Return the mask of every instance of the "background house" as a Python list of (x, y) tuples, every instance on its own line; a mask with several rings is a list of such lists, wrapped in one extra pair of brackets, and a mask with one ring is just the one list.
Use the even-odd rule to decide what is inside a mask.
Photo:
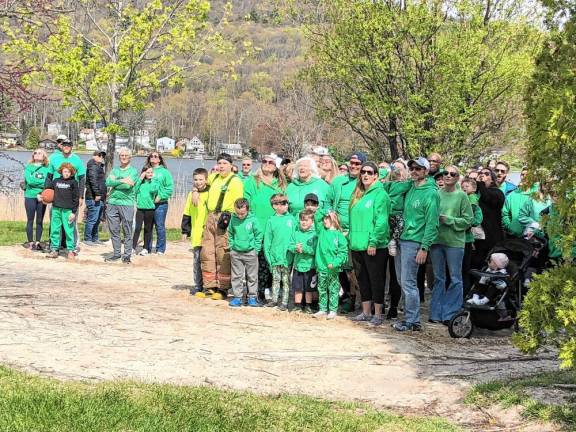
[(169, 152), (175, 149), (175, 140), (171, 138), (167, 137), (162, 137), (156, 140), (156, 150), (159, 152)]

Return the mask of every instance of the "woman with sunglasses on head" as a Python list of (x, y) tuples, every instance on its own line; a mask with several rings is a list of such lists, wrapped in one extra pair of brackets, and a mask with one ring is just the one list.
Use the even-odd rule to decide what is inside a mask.
[[(273, 216), (275, 212), (270, 200), (273, 195), (283, 193), (286, 188), (286, 181), (284, 176), (281, 171), (277, 168), (274, 155), (266, 155), (262, 157), (260, 167), (253, 176), (249, 176), (244, 182), (244, 197), (248, 200), (251, 211), (259, 221), (260, 227), (264, 230), (270, 217)], [(272, 281), (272, 277), (262, 249), (259, 254), (258, 285), (258, 295), (260, 300), (264, 299), (265, 290), (271, 288)]]
[[(372, 326), (378, 326), (382, 324), (383, 320), (385, 289), (387, 248), (389, 241), (389, 219), (391, 206), (389, 197), (379, 180), (378, 166), (372, 162), (366, 162), (361, 167), (360, 176), (350, 202), (350, 214), (349, 241), (355, 273), (359, 283), (362, 305), (362, 313), (353, 318), (354, 321), (369, 321)], [(372, 317), (372, 305), (373, 303), (375, 312)]]
[(475, 251), (472, 260), (472, 264), (473, 268), (481, 268), (486, 260), (489, 251), (494, 247), (496, 243), (504, 239), (504, 234), (502, 222), (502, 211), (505, 201), (505, 194), (498, 188), (497, 178), (494, 172), (490, 169), (484, 168), (479, 173), (477, 180), (477, 188), (479, 195), (479, 205), (482, 211), (483, 216), (482, 227), (485, 233), (485, 239), (475, 241)]
[[(465, 249), (466, 231), (471, 225), (473, 218), (472, 208), (466, 193), (456, 186), (461, 175), (457, 167), (450, 165), (443, 170), (443, 187), (438, 192), (440, 198), (439, 215), (439, 226), (438, 235), (430, 250), (431, 260), (434, 273), (434, 282), (430, 304), (429, 322), (434, 323), (442, 322), (447, 323), (460, 309), (463, 303), (462, 263)], [(450, 279), (449, 285), (445, 285), (448, 275)]]
[[(168, 209), (168, 200), (172, 197), (174, 189), (174, 184), (172, 175), (167, 168), (165, 161), (160, 153), (153, 151), (148, 155), (145, 166), (153, 168), (154, 172), (152, 180), (158, 185), (158, 193), (155, 200), (154, 223), (156, 230), (157, 241), (156, 246), (156, 251), (158, 255), (163, 255), (166, 250), (166, 229), (165, 225)], [(152, 239), (149, 244), (145, 245), (145, 249), (152, 253)]]
[[(43, 234), (43, 222), (46, 206), (41, 200), (40, 195), (44, 189), (49, 170), (49, 159), (44, 149), (37, 149), (32, 153), (32, 158), (26, 166), (24, 173), (24, 188), (25, 206), (27, 218), (26, 232), (27, 236), (27, 243), (26, 247), (32, 250), (41, 250), (40, 242)], [(36, 226), (35, 235), (35, 240), (33, 235), (34, 227), (34, 221)]]

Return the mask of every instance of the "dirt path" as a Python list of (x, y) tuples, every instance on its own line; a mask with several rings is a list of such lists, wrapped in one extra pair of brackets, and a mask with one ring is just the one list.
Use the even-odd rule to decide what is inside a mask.
[[(68, 262), (63, 258), (53, 261), (19, 247), (0, 248), (0, 362), (23, 369), (61, 378), (97, 380), (124, 378), (195, 385), (202, 384), (267, 393), (300, 393), (334, 399), (367, 401), (377, 406), (399, 408), (403, 411), (443, 415), (476, 430), (501, 426), (530, 430), (535, 425), (524, 425), (514, 416), (476, 412), (460, 404), (465, 389), (474, 381), (552, 369), (557, 366), (552, 356), (536, 358), (523, 357), (510, 345), (506, 334), (492, 334), (465, 340), (451, 340), (444, 327), (427, 327), (421, 334), (397, 334), (387, 326), (376, 330), (354, 324), (343, 318), (330, 322), (316, 320), (312, 317), (264, 309), (230, 309), (225, 302), (191, 298), (186, 290), (177, 290), (191, 281), (191, 256), (185, 243), (172, 243), (165, 257), (136, 257), (132, 265), (104, 264), (101, 257), (110, 250), (105, 246), (83, 250), (77, 262)], [(541, 424), (535, 430), (544, 430)]]

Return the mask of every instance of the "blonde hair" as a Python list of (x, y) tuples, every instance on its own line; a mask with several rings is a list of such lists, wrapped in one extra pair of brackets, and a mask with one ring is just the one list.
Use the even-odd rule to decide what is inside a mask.
[[(326, 171), (322, 169), (320, 169), (321, 173), (320, 174), (322, 179), (329, 183), (337, 176), (340, 174), (339, 171), (339, 167), (333, 157), (329, 156), (330, 162), (330, 167), (329, 171)], [(320, 159), (321, 160), (327, 156), (321, 156)]]
[(333, 227), (334, 227), (339, 231), (341, 231), (341, 227), (338, 216), (337, 215), (334, 211), (331, 211), (324, 215), (323, 220), (327, 218), (329, 219)]
[(43, 158), (42, 162), (40, 163), (45, 167), (49, 165), (49, 161), (47, 153), (44, 149), (39, 148), (39, 149), (34, 150), (32, 157), (29, 162), (33, 164), (37, 162), (34, 159), (34, 153), (36, 153), (37, 152), (42, 154)]
[[(275, 171), (274, 171), (273, 175), (278, 181), (278, 185), (283, 192), (286, 189), (287, 181), (283, 171), (281, 168), (276, 167)], [(261, 166), (256, 172), (253, 177), (256, 184), (258, 190), (260, 186), (260, 182), (264, 180), (263, 179), (264, 175)]]

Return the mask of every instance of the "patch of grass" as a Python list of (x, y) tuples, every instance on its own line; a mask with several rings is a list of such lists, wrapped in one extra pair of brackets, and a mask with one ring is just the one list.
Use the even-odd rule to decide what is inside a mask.
[[(485, 407), (498, 403), (504, 407), (519, 406), (523, 407), (522, 415), (529, 418), (555, 422), (561, 424), (570, 430), (576, 430), (576, 391), (571, 387), (561, 387), (564, 386), (576, 386), (576, 371), (558, 371), (547, 373), (539, 374), (518, 379), (513, 379), (501, 381), (493, 381), (476, 385), (468, 394), (465, 401), (470, 404)], [(566, 391), (572, 393), (563, 404), (548, 404), (535, 400), (531, 395), (531, 390), (535, 391), (539, 389)]]
[[(26, 222), (18, 221), (0, 221), (0, 246), (4, 246), (20, 244), (24, 243), (26, 240)], [(180, 240), (181, 236), (179, 229), (167, 229), (167, 241), (173, 241)], [(43, 241), (48, 241), (49, 231), (49, 227), (48, 218), (46, 217), (44, 225)], [(109, 232), (101, 230), (100, 235), (100, 239), (104, 241), (109, 240)], [(79, 230), (81, 237), (84, 230), (84, 223), (79, 223)]]
[(388, 412), (379, 411), (361, 404), (331, 402), (302, 396), (260, 396), (245, 392), (223, 391), (208, 387), (194, 387), (126, 382), (111, 382), (100, 384), (91, 384), (76, 382), (64, 382), (33, 376), (0, 366), (0, 430), (13, 432), (44, 431), (73, 432), (112, 431), (192, 431), (196, 432), (211, 431), (225, 432), (230, 431), (374, 431), (447, 432), (460, 430), (443, 419), (406, 417)]

